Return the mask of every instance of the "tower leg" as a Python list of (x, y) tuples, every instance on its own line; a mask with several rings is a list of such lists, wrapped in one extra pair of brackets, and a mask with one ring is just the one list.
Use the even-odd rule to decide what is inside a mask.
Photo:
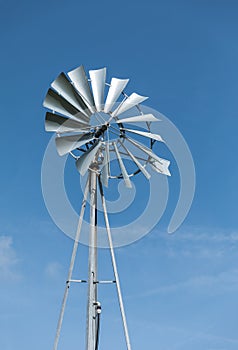
[(78, 243), (80, 236), (81, 228), (85, 210), (86, 205), (87, 201), (89, 186), (89, 180), (88, 178), (85, 188), (83, 200), (81, 208), (77, 230), (76, 232), (74, 244), (72, 252), (70, 264), (68, 273), (67, 278), (62, 304), (58, 322), (57, 327), (53, 350), (57, 350), (58, 346), (59, 339), (65, 310), (67, 300), (69, 291), (70, 283), (72, 276), (74, 265), (78, 247)]
[(100, 194), (103, 208), (104, 214), (105, 223), (107, 232), (111, 257), (114, 273), (116, 284), (119, 303), (122, 318), (125, 337), (126, 340), (127, 350), (131, 350), (131, 347), (129, 335), (127, 324), (125, 311), (122, 296), (119, 277), (116, 262), (114, 251), (112, 238), (111, 233), (108, 216), (107, 212), (106, 203), (103, 190), (103, 186), (101, 181), (100, 176), (98, 177)]
[(90, 171), (90, 180), (89, 184), (90, 192), (90, 221), (91, 229), (90, 227), (89, 248), (88, 275), (88, 295), (87, 318), (86, 346), (86, 350), (95, 350), (96, 343), (97, 325), (97, 315), (96, 311), (97, 293), (97, 283), (96, 285), (97, 277), (97, 175), (95, 171)]

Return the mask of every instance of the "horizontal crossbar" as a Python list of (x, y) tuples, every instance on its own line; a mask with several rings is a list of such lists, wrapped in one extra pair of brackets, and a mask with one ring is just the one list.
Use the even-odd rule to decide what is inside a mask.
[(87, 281), (85, 280), (81, 280), (71, 279), (65, 282), (68, 283), (73, 282), (82, 283), (87, 283)]
[(94, 284), (105, 284), (116, 283), (116, 281), (114, 280), (102, 280), (100, 281), (95, 281)]
[[(116, 280), (99, 280), (92, 283), (96, 284), (107, 284), (116, 283)], [(87, 283), (87, 281), (85, 280), (81, 280), (71, 279), (67, 281), (66, 280), (66, 284), (71, 283), (69, 282), (83, 283)]]

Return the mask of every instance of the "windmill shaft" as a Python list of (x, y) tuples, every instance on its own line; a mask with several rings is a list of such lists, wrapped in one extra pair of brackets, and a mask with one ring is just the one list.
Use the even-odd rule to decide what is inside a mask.
[(90, 171), (90, 223), (91, 227), (90, 232), (89, 251), (88, 272), (88, 295), (87, 318), (87, 323), (86, 346), (86, 350), (95, 350), (96, 343), (97, 323), (97, 316), (95, 303), (97, 302), (97, 247), (97, 209), (96, 205), (97, 201), (97, 175), (95, 171)]

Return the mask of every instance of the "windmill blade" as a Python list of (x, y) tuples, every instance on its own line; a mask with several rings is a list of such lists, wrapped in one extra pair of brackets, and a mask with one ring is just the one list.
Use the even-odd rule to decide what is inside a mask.
[(159, 163), (161, 166), (161, 173), (167, 175), (169, 163), (169, 161), (159, 157), (154, 153), (153, 154), (152, 150), (130, 138), (126, 137), (127, 140), (142, 151), (146, 153), (149, 157), (153, 159), (152, 164), (154, 161)]
[(149, 163), (153, 170), (154, 170), (162, 174), (169, 176), (171, 176), (171, 174), (168, 168), (169, 168), (170, 163), (171, 162), (167, 160), (163, 160), (163, 166), (160, 162), (156, 161), (152, 161), (154, 160), (150, 161), (149, 162)]
[(87, 77), (83, 66), (81, 64), (81, 66), (67, 73), (73, 83), (75, 87), (85, 102), (88, 107), (91, 111), (93, 113), (95, 112), (95, 108), (93, 96), (91, 91)]
[(122, 160), (116, 144), (115, 141), (113, 144), (118, 160), (120, 168), (121, 169), (123, 178), (125, 182), (126, 187), (131, 188), (132, 188), (132, 185), (127, 172), (123, 162)]
[(104, 94), (106, 75), (106, 68), (101, 68), (103, 69), (94, 70), (90, 70), (89, 72), (93, 94), (95, 104), (97, 111), (102, 111), (104, 100)]
[(128, 123), (145, 122), (154, 122), (161, 121), (155, 117), (151, 114), (142, 114), (144, 115), (133, 116), (135, 117), (130, 117), (122, 119), (116, 121), (117, 124), (124, 123)]
[(87, 106), (82, 98), (77, 92), (64, 73), (62, 73), (52, 82), (51, 86), (65, 99), (70, 103), (77, 109), (87, 117), (90, 117), (92, 113), (89, 111)]
[(104, 112), (106, 113), (110, 112), (113, 106), (124, 89), (128, 83), (129, 81), (129, 79), (123, 79), (113, 78), (112, 77), (110, 86), (106, 100), (104, 108)]
[(119, 115), (132, 108), (141, 103), (147, 99), (148, 99), (148, 97), (142, 96), (136, 93), (132, 93), (128, 98), (121, 102), (121, 103), (116, 110), (112, 113), (112, 117), (118, 116)]
[(45, 99), (43, 103), (44, 107), (48, 108), (54, 111), (69, 117), (74, 117), (79, 120), (79, 121), (88, 125), (88, 118), (77, 109), (73, 106), (61, 96), (58, 93), (51, 89), (49, 89), (46, 95)]
[(137, 166), (139, 169), (144, 175), (147, 179), (150, 179), (151, 176), (145, 168), (128, 149), (123, 143), (123, 142), (120, 141), (120, 142), (122, 146)]
[(49, 132), (63, 133), (68, 132), (81, 132), (79, 131), (85, 132), (90, 130), (90, 126), (88, 126), (85, 124), (72, 119), (69, 119), (54, 113), (47, 112), (46, 114), (45, 123), (45, 130)]
[(131, 133), (137, 134), (142, 136), (156, 140), (161, 142), (165, 142), (164, 141), (160, 135), (151, 133), (149, 132), (145, 132), (137, 130), (122, 128), (122, 130), (127, 131)]
[(104, 186), (108, 187), (108, 182), (110, 171), (110, 156), (109, 147), (109, 143), (106, 143), (105, 148), (104, 155), (104, 159), (101, 171), (101, 176), (102, 182)]
[(58, 152), (60, 156), (64, 155), (81, 146), (95, 139), (94, 134), (95, 133), (91, 133), (90, 131), (90, 133), (66, 136), (64, 136), (56, 137), (55, 142), (56, 140), (56, 147)]
[(81, 156), (76, 162), (76, 166), (78, 170), (81, 175), (85, 175), (85, 174), (88, 169), (90, 165), (94, 159), (98, 151), (101, 146), (101, 141), (97, 140), (94, 145)]

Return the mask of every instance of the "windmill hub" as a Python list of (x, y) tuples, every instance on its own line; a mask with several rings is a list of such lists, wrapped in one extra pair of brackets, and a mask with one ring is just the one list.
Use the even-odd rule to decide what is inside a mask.
[(103, 125), (96, 131), (95, 136), (95, 138), (100, 138), (101, 135), (102, 137), (104, 133), (108, 128), (110, 124), (108, 123), (107, 123)]

